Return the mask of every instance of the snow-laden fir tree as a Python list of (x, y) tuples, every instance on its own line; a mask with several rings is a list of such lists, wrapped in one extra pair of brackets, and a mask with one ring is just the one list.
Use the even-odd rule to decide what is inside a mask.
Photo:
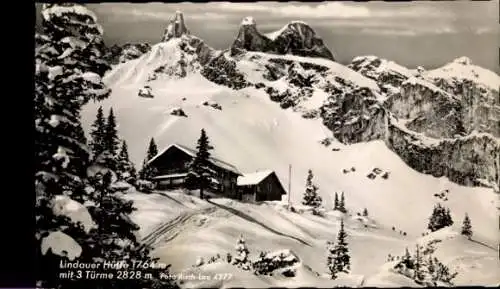
[(364, 208), (363, 212), (363, 216), (367, 217), (368, 216), (368, 212), (367, 208)]
[(196, 148), (197, 150), (196, 154), (191, 163), (189, 164), (188, 173), (186, 180), (187, 185), (191, 188), (199, 189), (199, 195), (201, 199), (205, 198), (203, 193), (205, 189), (209, 188), (211, 182), (215, 175), (215, 171), (211, 170), (210, 157), (210, 152), (213, 148), (210, 144), (209, 139), (204, 129), (201, 130), (200, 138), (198, 139)]
[(334, 206), (333, 210), (338, 210), (339, 202), (338, 196), (337, 192), (335, 192), (334, 201)]
[(106, 121), (104, 117), (103, 110), (102, 106), (100, 106), (97, 111), (96, 118), (92, 125), (91, 132), (90, 131), (91, 139), (90, 146), (91, 146), (94, 157), (99, 156), (105, 149), (105, 144), (104, 140)]
[(45, 287), (69, 287), (68, 282), (57, 278), (59, 270), (58, 260), (67, 258), (53, 254), (57, 249), (42, 253), (41, 246), (51, 233), (61, 232), (69, 238), (78, 242), (89, 238), (83, 226), (74, 224), (68, 217), (54, 214), (53, 206), (57, 196), (66, 196), (81, 203), (84, 194), (86, 171), (89, 161), (90, 152), (81, 129), (80, 114), (81, 108), (90, 100), (98, 100), (106, 98), (110, 92), (101, 81), (101, 76), (109, 66), (100, 60), (100, 53), (104, 47), (100, 27), (95, 21), (95, 14), (79, 5), (68, 4), (64, 5), (44, 4), (41, 10), (41, 33), (35, 34), (35, 91), (34, 95), (35, 143), (34, 147), (35, 155), (34, 165), (36, 198), (35, 212), (38, 268), (38, 285)]
[(341, 195), (340, 200), (338, 206), (338, 208), (337, 208), (340, 212), (344, 213), (348, 212), (347, 211), (345, 207), (345, 201), (344, 192), (342, 192)]
[(450, 211), (438, 203), (434, 208), (431, 216), (429, 220), (428, 229), (432, 231), (433, 232), (442, 228), (453, 225), (453, 221), (451, 217)]
[(414, 261), (414, 275), (413, 277), (416, 282), (420, 284), (424, 281), (425, 276), (424, 275), (424, 267), (422, 254), (418, 245), (416, 245), (416, 249)]
[(467, 213), (466, 213), (464, 218), (461, 230), (461, 234), (465, 236), (470, 240), (473, 234), (471, 223), (470, 219)]
[(128, 148), (127, 144), (125, 140), (124, 141), (123, 139), (122, 144), (117, 157), (117, 176), (119, 180), (128, 180), (135, 179), (136, 175), (134, 164), (130, 161), (128, 153)]
[(139, 176), (140, 178), (145, 180), (149, 180), (155, 176), (156, 176), (156, 169), (148, 164), (149, 161), (158, 154), (158, 150), (154, 138), (151, 138), (150, 142), (149, 143), (145, 158), (143, 162), (141, 170), (139, 172)]
[[(113, 156), (116, 156), (120, 142), (118, 135), (116, 120), (116, 118), (113, 111), (113, 108), (110, 108), (106, 123), (105, 125), (104, 142), (105, 149)], [(112, 164), (115, 165), (117, 164)]]
[(312, 170), (311, 171), (309, 168), (307, 177), (305, 190), (302, 203), (304, 205), (309, 206), (313, 208), (313, 213), (317, 213), (316, 210), (320, 207), (322, 203), (322, 199), (318, 194), (318, 188), (313, 182), (313, 178), (314, 176)]
[(344, 229), (344, 222), (341, 218), (340, 229), (337, 235), (337, 239), (335, 243), (331, 242), (328, 243), (329, 249), (328, 247), (329, 253), (327, 259), (327, 265), (330, 272), (331, 279), (336, 279), (338, 275), (337, 274), (341, 272), (348, 273), (350, 272), (350, 259), (347, 241), (346, 243), (347, 234)]
[(236, 246), (235, 245), (236, 254), (232, 259), (232, 264), (244, 270), (250, 270), (251, 268), (251, 263), (249, 259), (249, 251), (246, 245), (246, 243), (242, 235), (241, 235), (238, 240)]
[[(97, 24), (95, 15), (82, 5), (70, 4), (43, 4), (41, 11), (41, 33), (36, 35), (35, 60), (36, 60), (34, 101), (35, 107), (35, 178), (36, 200), (35, 208), (38, 272), (37, 287), (50, 288), (125, 288), (114, 282), (93, 283), (89, 280), (59, 279), (59, 262), (65, 260), (95, 263), (103, 262), (103, 253), (98, 248), (110, 248), (108, 253), (120, 260), (149, 258), (146, 250), (140, 250), (132, 246), (119, 246), (114, 249), (106, 246), (112, 238), (103, 239), (106, 235), (114, 237), (113, 242), (121, 241), (122, 237), (129, 236), (132, 241), (135, 236), (128, 227), (121, 224), (122, 220), (128, 219), (128, 210), (118, 206), (111, 208), (113, 218), (103, 219), (96, 211), (97, 205), (105, 202), (107, 193), (103, 194), (97, 182), (88, 178), (87, 173), (90, 163), (90, 150), (87, 146), (80, 121), (80, 110), (89, 100), (101, 100), (109, 96), (109, 91), (102, 82), (101, 77), (109, 66), (101, 58), (104, 48), (101, 27)], [(94, 225), (90, 226), (81, 222), (77, 224), (61, 214), (60, 206), (69, 205), (79, 207), (82, 215), (87, 214)], [(126, 288), (153, 288), (157, 286), (149, 282), (136, 281)], [(55, 234), (66, 237), (64, 242), (48, 241)], [(58, 247), (72, 243), (71, 252), (62, 252)], [(101, 181), (110, 184), (111, 172), (102, 175)], [(97, 233), (108, 228), (114, 228), (111, 232), (101, 235)], [(169, 282), (164, 282), (163, 287), (169, 287)]]

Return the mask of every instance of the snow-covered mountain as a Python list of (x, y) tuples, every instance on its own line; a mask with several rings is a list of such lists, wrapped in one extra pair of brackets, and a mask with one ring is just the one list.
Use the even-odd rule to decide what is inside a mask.
[[(391, 161), (437, 177), (446, 176), (457, 183), (472, 185), (481, 184), (491, 186), (498, 182), (498, 166), (499, 144), (497, 139), (486, 134), (472, 134), (455, 138), (430, 138), (435, 119), (421, 122), (421, 131), (400, 115), (409, 114), (415, 123), (420, 115), (413, 111), (416, 105), (408, 105), (412, 98), (430, 99), (421, 109), (430, 116), (439, 109), (440, 101), (454, 103), (457, 97), (418, 77), (412, 76), (403, 68), (395, 64), (383, 65), (381, 75), (397, 74), (401, 78), (399, 91), (395, 80), (393, 93), (384, 92), (377, 77), (366, 77), (368, 68), (360, 73), (338, 63), (323, 58), (250, 52), (232, 56), (230, 51), (217, 51), (195, 36), (183, 32), (152, 46), (151, 50), (138, 58), (115, 66), (104, 79), (113, 91), (111, 98), (103, 103), (104, 107), (113, 106), (120, 121), (120, 131), (129, 142), (131, 157), (136, 164), (141, 164), (147, 140), (153, 136), (162, 147), (174, 142), (193, 146), (201, 128), (205, 128), (213, 140), (217, 153), (243, 170), (265, 168), (276, 169), (284, 181), (289, 162), (295, 165), (296, 175), (292, 181), (293, 187), (302, 187), (307, 169), (312, 168), (332, 157), (331, 162), (318, 167), (318, 177), (328, 189), (325, 193), (328, 199), (333, 188), (342, 189), (352, 188), (350, 181), (340, 180), (346, 177), (342, 172), (343, 168), (352, 166), (348, 150), (372, 151), (376, 148), (366, 141), (379, 140), (396, 153), (391, 159), (369, 165), (392, 167)], [(84, 114), (87, 125), (93, 120), (96, 107), (89, 104)], [(212, 100), (222, 105), (222, 110), (212, 110), (200, 104), (207, 100)], [(169, 111), (180, 107), (188, 117), (171, 116)], [(142, 98), (137, 95), (146, 85), (153, 98)], [(181, 21), (181, 31), (188, 31), (178, 12), (172, 22)], [(307, 147), (311, 155), (304, 160), (301, 147)], [(386, 182), (384, 191), (400, 191)], [(397, 105), (387, 106), (406, 96), (409, 98)], [(359, 199), (365, 198), (362, 187), (359, 187)], [(338, 154), (342, 154), (345, 163), (338, 163)], [(411, 173), (407, 168), (399, 168), (403, 174)], [(366, 186), (373, 187), (372, 181), (367, 179)], [(330, 152), (339, 148), (347, 152)], [(436, 130), (444, 130), (442, 123)], [(398, 156), (407, 164), (400, 163)], [(344, 146), (355, 143), (359, 146)], [(377, 145), (377, 150), (384, 146)]]
[[(193, 148), (202, 128), (206, 130), (216, 157), (233, 164), (242, 172), (270, 169), (275, 171), (283, 183), (290, 181), (292, 201), (297, 204), (301, 201), (307, 170), (312, 169), (326, 208), (331, 209), (333, 192), (345, 191), (348, 209), (353, 213), (366, 207), (379, 223), (408, 232), (409, 237), (419, 236), (425, 229), (433, 204), (443, 201), (451, 209), (454, 219), (460, 220), (466, 211), (474, 222), (477, 239), (492, 243), (498, 241), (498, 235), (492, 229), (497, 223), (498, 197), (490, 187), (498, 189), (500, 144), (490, 125), (499, 113), (493, 105), (485, 126), (471, 125), (464, 116), (464, 94), (459, 94), (441, 84), (455, 85), (459, 78), (439, 78), (431, 71), (420, 70), (416, 73), (398, 64), (372, 56), (355, 58), (349, 67), (339, 64), (315, 48), (313, 54), (303, 54), (303, 48), (280, 51), (261, 48), (285, 37), (291, 37), (288, 43), (304, 32), (303, 24), (289, 25), (274, 35), (262, 36), (251, 19), (245, 19), (234, 45), (227, 50), (219, 51), (208, 46), (204, 41), (189, 33), (181, 13), (176, 13), (161, 41), (139, 57), (114, 66), (103, 81), (113, 90), (110, 98), (102, 102), (87, 105), (82, 113), (87, 132), (100, 104), (106, 110), (112, 107), (118, 119), (120, 136), (127, 140), (132, 161), (137, 164), (142, 163), (149, 139), (154, 137), (160, 149), (175, 142)], [(217, 238), (219, 232), (227, 232), (230, 228), (220, 225), (211, 236), (225, 248), (235, 245), (224, 237)], [(444, 189), (450, 192), (446, 201), (436, 198), (435, 194)], [(472, 86), (482, 88), (483, 77), (472, 79)], [(194, 234), (200, 239), (211, 230), (200, 232), (195, 229)], [(388, 174), (385, 179), (373, 172), (375, 168)], [(202, 104), (207, 101), (218, 104), (220, 110)], [(292, 164), (292, 177), (288, 177), (288, 165)], [(183, 245), (180, 239), (173, 243), (178, 248)], [(306, 36), (298, 42), (309, 43)], [(492, 97), (491, 89), (483, 97)], [(148, 97), (140, 96), (146, 89)], [(173, 111), (183, 111), (182, 117)], [(236, 222), (235, 227), (246, 229)], [(307, 252), (298, 254), (303, 259)], [(257, 205), (253, 214), (259, 214)]]

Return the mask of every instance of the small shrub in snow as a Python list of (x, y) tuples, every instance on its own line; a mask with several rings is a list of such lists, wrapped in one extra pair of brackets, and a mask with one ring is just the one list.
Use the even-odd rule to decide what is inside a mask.
[(388, 179), (389, 177), (389, 172), (385, 172), (381, 177), (384, 179)]
[(376, 175), (372, 172), (368, 174), (367, 177), (367, 178), (372, 179), (372, 180), (376, 178)]
[(231, 263), (232, 261), (232, 255), (228, 252), (226, 255), (226, 259), (227, 263)]
[(321, 144), (326, 146), (330, 146), (332, 141), (331, 138), (325, 138), (319, 142), (321, 143)]
[(295, 276), (295, 272), (294, 268), (290, 268), (294, 265), (299, 262), (298, 258), (289, 250), (283, 250), (276, 252), (261, 252), (258, 258), (253, 262), (254, 274), (259, 275), (272, 275), (277, 273), (276, 271), (287, 277), (291, 277)]
[(367, 208), (364, 208), (363, 212), (363, 216), (368, 217), (368, 212)]
[(235, 248), (237, 253), (236, 254), (232, 261), (232, 264), (244, 270), (250, 270), (251, 268), (251, 263), (248, 257), (249, 253), (249, 251), (243, 238), (243, 236), (240, 236), (237, 243), (236, 248)]
[(378, 175), (383, 171), (379, 168), (374, 168), (372, 172)]
[(462, 226), (461, 231), (461, 235), (463, 235), (467, 237), (470, 240), (473, 234), (470, 218), (466, 212), (465, 217)]
[(187, 117), (186, 113), (180, 108), (174, 108), (170, 110), (170, 114), (176, 116)]
[(153, 182), (145, 180), (140, 179), (136, 181), (136, 187), (137, 191), (145, 193), (149, 193), (153, 192), (155, 188), (155, 184)]
[(351, 171), (354, 172), (356, 171), (355, 167), (351, 167)]
[(200, 257), (198, 258), (197, 258), (196, 262), (195, 267), (199, 267), (205, 264), (205, 262), (203, 258), (204, 257)]

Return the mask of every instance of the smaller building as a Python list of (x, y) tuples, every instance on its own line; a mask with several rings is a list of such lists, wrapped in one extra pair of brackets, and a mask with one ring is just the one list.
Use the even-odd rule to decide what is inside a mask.
[(273, 201), (281, 201), (283, 195), (287, 193), (275, 172), (271, 170), (266, 170), (245, 174), (237, 178), (238, 194), (239, 194), (238, 198), (243, 201), (250, 202)]

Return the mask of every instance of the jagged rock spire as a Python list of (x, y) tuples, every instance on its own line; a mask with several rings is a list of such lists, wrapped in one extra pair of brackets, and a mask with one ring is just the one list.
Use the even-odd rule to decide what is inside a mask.
[(176, 11), (175, 15), (170, 21), (170, 22), (165, 30), (162, 40), (164, 43), (172, 38), (178, 38), (186, 34), (190, 34), (190, 33), (186, 26), (184, 22), (184, 17), (182, 12), (180, 11)]

